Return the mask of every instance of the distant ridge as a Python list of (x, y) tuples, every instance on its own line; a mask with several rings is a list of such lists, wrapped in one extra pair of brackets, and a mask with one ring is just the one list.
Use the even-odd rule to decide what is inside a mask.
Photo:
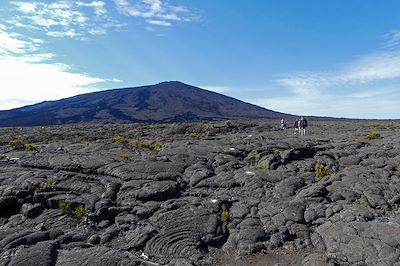
[(220, 94), (175, 81), (170, 81), (153, 85), (130, 88), (108, 90), (80, 95), (55, 101), (48, 101), (28, 106), (0, 112), (0, 127), (15, 126), (26, 126), (55, 125), (75, 123), (104, 123), (108, 122), (119, 123), (133, 123), (138, 122), (143, 123), (166, 122), (194, 120), (254, 119), (271, 118), (290, 118), (294, 116), (273, 111)]

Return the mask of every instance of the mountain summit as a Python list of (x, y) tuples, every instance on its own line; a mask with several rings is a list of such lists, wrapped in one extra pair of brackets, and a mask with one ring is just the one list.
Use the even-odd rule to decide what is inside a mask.
[(15, 109), (0, 112), (0, 126), (22, 126), (53, 125), (85, 122), (96, 123), (113, 122), (117, 123), (138, 122), (166, 122), (192, 120), (246, 119), (273, 118), (288, 117), (289, 115), (276, 112), (223, 95), (179, 82), (164, 82), (154, 85), (131, 88), (108, 90), (80, 95), (55, 101), (48, 101)]

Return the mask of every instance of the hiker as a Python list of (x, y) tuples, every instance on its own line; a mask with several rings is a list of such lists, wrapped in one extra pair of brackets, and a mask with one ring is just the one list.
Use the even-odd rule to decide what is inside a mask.
[(294, 123), (294, 134), (296, 135), (299, 131), (299, 121), (297, 118)]
[(308, 123), (306, 119), (302, 116), (300, 120), (298, 122), (299, 129), (300, 135), (305, 136), (306, 134), (306, 129), (308, 125)]
[(286, 124), (284, 120), (285, 119), (281, 119), (280, 124), (280, 128), (284, 130), (285, 128), (286, 130)]

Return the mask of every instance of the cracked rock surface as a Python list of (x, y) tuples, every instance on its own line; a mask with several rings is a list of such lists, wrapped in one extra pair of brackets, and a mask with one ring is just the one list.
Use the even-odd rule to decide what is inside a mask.
[[(150, 125), (128, 124), (80, 125), (22, 128), (0, 128), (0, 265), (291, 265), (400, 265), (400, 123), (391, 121), (311, 121), (307, 137), (295, 135), (292, 129), (280, 130), (278, 121), (236, 121), (181, 123)], [(377, 132), (381, 135), (375, 139), (365, 139), (367, 132)]]

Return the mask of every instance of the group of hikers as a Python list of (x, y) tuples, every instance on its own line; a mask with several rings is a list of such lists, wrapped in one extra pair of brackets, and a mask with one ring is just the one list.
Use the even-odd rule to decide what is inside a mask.
[[(301, 136), (305, 136), (306, 134), (306, 129), (308, 125), (308, 121), (303, 116), (299, 119), (296, 119), (294, 123), (294, 134), (300, 134)], [(281, 129), (286, 129), (286, 123), (283, 118), (282, 120), (281, 118), (280, 125)]]

